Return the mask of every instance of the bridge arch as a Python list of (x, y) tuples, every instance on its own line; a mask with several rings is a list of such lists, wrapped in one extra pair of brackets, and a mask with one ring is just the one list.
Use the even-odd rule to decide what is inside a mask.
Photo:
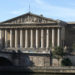
[(0, 66), (13, 66), (13, 65), (12, 61), (7, 58), (3, 57), (0, 57)]

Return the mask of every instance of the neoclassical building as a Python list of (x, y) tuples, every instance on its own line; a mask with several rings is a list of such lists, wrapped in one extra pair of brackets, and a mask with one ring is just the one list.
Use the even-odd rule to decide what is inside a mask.
[[(30, 12), (22, 15), (8, 20), (0, 23), (0, 50), (12, 52), (12, 50), (16, 51), (17, 52), (19, 50), (24, 53), (29, 53), (29, 58), (25, 56), (22, 56), (22, 59), (24, 59), (20, 61), (24, 64), (22, 61), (29, 62), (31, 62), (27, 60), (29, 59), (37, 66), (41, 66), (39, 65), (43, 66), (46, 65), (44, 66), (49, 66), (53, 63), (51, 63), (50, 53), (53, 49), (54, 47), (58, 46), (65, 47), (63, 46), (71, 47), (72, 47), (72, 46), (75, 42), (75, 23), (70, 23), (69, 21), (69, 23), (59, 20), (54, 20), (50, 18), (47, 18), (42, 15), (37, 15), (33, 14)], [(31, 55), (32, 54), (34, 55)]]
[(1, 38), (0, 42), (1, 48), (10, 49), (21, 49), (25, 50), (29, 49), (31, 50), (36, 49), (34, 50), (39, 49), (37, 50), (41, 49), (45, 49), (43, 50), (54, 48), (52, 47), (58, 46), (62, 46), (64, 45), (65, 35), (65, 27), (63, 27), (67, 24), (64, 22), (59, 20), (55, 20), (48, 18), (43, 17), (43, 15), (38, 16), (38, 15), (33, 14), (29, 12), (30, 13), (27, 13), (23, 15), (11, 19), (0, 23), (0, 40)]

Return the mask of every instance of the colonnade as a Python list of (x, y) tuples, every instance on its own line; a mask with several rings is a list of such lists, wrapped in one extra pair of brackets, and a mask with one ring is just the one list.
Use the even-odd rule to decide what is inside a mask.
[[(52, 33), (50, 37), (50, 30), (48, 27), (46, 30), (46, 34), (44, 34), (44, 30), (45, 29), (41, 29), (40, 31), (40, 35), (39, 33), (39, 29), (36, 29), (35, 32), (35, 44), (36, 48), (39, 48), (39, 34), (40, 36), (40, 42), (41, 48), (44, 48), (44, 42), (45, 41), (46, 41), (45, 44), (46, 42), (46, 47), (45, 48), (51, 48), (50, 47), (49, 41), (53, 42), (52, 43), (52, 47), (56, 46), (55, 45), (55, 37), (56, 39), (55, 32), (55, 28), (51, 28), (51, 33)], [(30, 29), (30, 48), (34, 48), (34, 38), (33, 40), (34, 34), (34, 30), (32, 29)], [(26, 29), (24, 30), (25, 32), (25, 36), (24, 34), (25, 38), (25, 46), (24, 44), (25, 47), (24, 48), (28, 48), (28, 36), (29, 38), (28, 33), (28, 29)], [(17, 40), (18, 36), (18, 31), (19, 30), (15, 29), (15, 37), (14, 35), (15, 43), (15, 48), (18, 48), (18, 38)], [(23, 39), (23, 31), (21, 28), (20, 30), (20, 48), (23, 48), (23, 42), (24, 42)], [(12, 41), (13, 37), (13, 29), (10, 29), (10, 48), (14, 47), (13, 46), (13, 39)], [(60, 46), (60, 28), (57, 28), (57, 46)], [(7, 41), (8, 36), (7, 38), (7, 36), (8, 32), (7, 34), (7, 29), (4, 30), (5, 36), (5, 48), (8, 48)], [(0, 45), (2, 45), (2, 39), (1, 41), (2, 37), (2, 31), (0, 28)], [(46, 36), (46, 40), (45, 40), (44, 39), (44, 35)], [(52, 40), (49, 40), (49, 36), (50, 38), (51, 36)]]

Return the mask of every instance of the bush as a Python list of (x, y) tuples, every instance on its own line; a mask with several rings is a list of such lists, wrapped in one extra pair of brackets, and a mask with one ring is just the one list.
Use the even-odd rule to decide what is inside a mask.
[(62, 57), (63, 55), (63, 48), (59, 47), (55, 47), (54, 52), (53, 50), (53, 55)]
[(75, 50), (75, 43), (72, 44), (72, 49)]
[(61, 65), (64, 66), (72, 66), (72, 63), (69, 58), (64, 58), (63, 60), (62, 58)]

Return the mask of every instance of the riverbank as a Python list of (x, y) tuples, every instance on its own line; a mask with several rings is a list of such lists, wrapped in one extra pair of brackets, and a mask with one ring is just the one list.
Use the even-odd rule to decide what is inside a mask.
[(75, 73), (75, 67), (0, 67), (0, 72), (27, 72), (30, 73), (28, 72), (37, 73)]

